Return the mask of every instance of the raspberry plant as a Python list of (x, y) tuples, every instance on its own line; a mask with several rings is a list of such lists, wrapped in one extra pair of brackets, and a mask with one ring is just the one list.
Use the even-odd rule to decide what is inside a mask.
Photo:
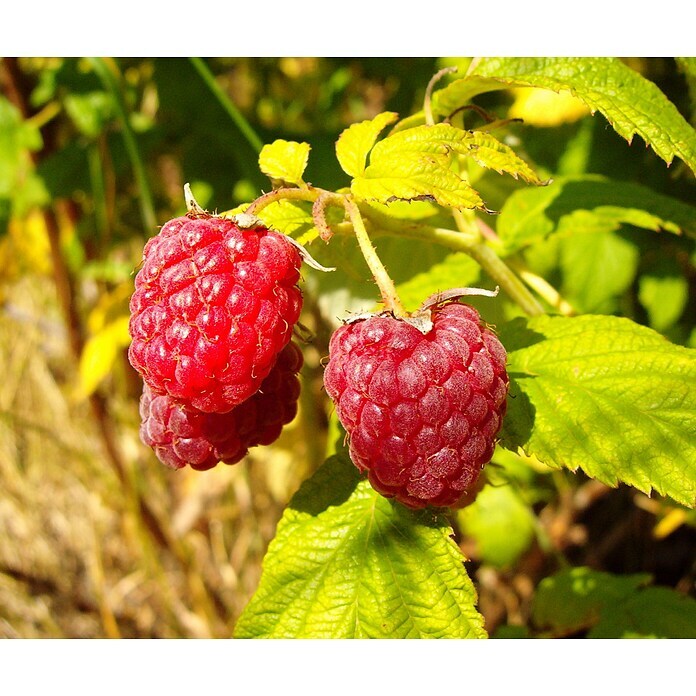
[[(613, 232), (622, 222), (647, 230), (694, 236), (695, 208), (645, 187), (594, 177), (546, 179), (503, 139), (510, 120), (490, 118), (473, 100), (487, 92), (518, 86), (568, 90), (630, 142), (636, 133), (668, 164), (677, 156), (693, 171), (696, 167), (695, 132), (659, 90), (618, 61), (610, 59), (485, 59), (470, 63), (464, 76), (449, 67), (432, 77), (420, 112), (405, 117), (389, 111), (346, 128), (336, 143), (336, 156), (349, 181), (335, 192), (303, 180), (311, 146), (279, 139), (261, 149), (259, 167), (273, 181), (273, 190), (228, 214), (243, 212), (309, 246), (322, 262), (337, 268), (334, 275), (308, 277), (306, 283), (324, 314), (338, 316), (325, 375), (326, 391), (336, 401), (328, 460), (293, 497), (267, 553), (259, 588), (234, 629), (237, 637), (485, 637), (475, 589), (453, 537), (453, 521), (485, 548), (487, 516), (515, 514), (500, 494), (508, 490), (522, 509), (524, 523), (510, 535), (512, 548), (529, 527), (530, 507), (518, 498), (520, 465), (576, 471), (609, 486), (625, 484), (649, 495), (654, 492), (690, 509), (696, 504), (696, 363), (692, 349), (674, 344), (652, 329), (604, 311), (617, 291), (624, 260)], [(476, 328), (476, 310), (437, 300), (457, 295), (455, 288), (475, 281), (500, 290), (500, 300), (478, 299), (481, 315), (500, 336), (482, 324), (463, 350), (449, 352), (443, 369), (435, 353), (426, 356), (418, 372), (411, 369), (418, 345), (438, 342), (438, 325), (461, 318)], [(570, 303), (537, 271), (550, 261), (533, 257), (537, 249), (558, 254)], [(496, 216), (485, 194), (495, 176), (507, 176), (525, 183), (504, 199)], [(694, 635), (694, 604), (673, 596), (690, 618), (673, 631)], [(416, 273), (400, 281), (388, 267), (404, 268), (403, 255), (415, 258)], [(433, 430), (424, 416), (431, 396), (444, 424)], [(433, 293), (436, 299), (424, 325), (418, 307)], [(464, 454), (471, 432), (481, 436), (475, 453)], [(426, 255), (438, 246), (449, 252), (433, 265)], [(379, 303), (364, 281), (368, 268), (380, 294)], [(481, 467), (492, 458), (485, 484), (474, 485)], [(487, 405), (476, 415), (471, 391)], [(471, 369), (472, 351), (487, 369)], [(503, 549), (504, 565), (521, 551)], [(450, 388), (446, 380), (453, 370), (462, 379)], [(484, 122), (469, 126), (471, 113)], [(542, 594), (537, 611), (547, 611)], [(492, 449), (499, 430), (498, 455)], [(545, 616), (540, 626), (556, 621)]]
[[(326, 637), (696, 636), (693, 554), (696, 523), (695, 198), (696, 142), (693, 121), (696, 69), (693, 59), (657, 59), (647, 64), (607, 58), (496, 58), (392, 62), (399, 79), (382, 85), (382, 107), (355, 99), (360, 80), (334, 60), (331, 74), (290, 76), (302, 66), (250, 62), (257, 104), (235, 107), (209, 68), (239, 79), (235, 61), (96, 59), (0, 62), (7, 93), (0, 101), (0, 251), (3, 291), (29, 267), (55, 275), (55, 290), (101, 452), (82, 482), (89, 493), (111, 502), (124, 529), (77, 560), (67, 553), (55, 588), (79, 587), (79, 619), (92, 602), (106, 634)], [(33, 356), (15, 398), (42, 394)], [(62, 512), (53, 496), (50, 505), (34, 505), (49, 533)], [(30, 409), (18, 420), (1, 419), (3, 442), (13, 443)], [(82, 458), (41, 471), (79, 474)], [(17, 467), (0, 465), (0, 475), (24, 468), (24, 443), (17, 440)], [(72, 568), (92, 569), (89, 578), (73, 579)], [(138, 596), (145, 597), (149, 612), (136, 612)], [(58, 431), (61, 457), (72, 451)], [(28, 563), (9, 574), (24, 579)], [(401, 80), (399, 100), (387, 94)]]

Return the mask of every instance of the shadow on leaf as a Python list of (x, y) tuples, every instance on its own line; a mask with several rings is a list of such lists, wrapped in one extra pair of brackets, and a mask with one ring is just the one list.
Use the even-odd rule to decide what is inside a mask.
[(360, 473), (350, 460), (346, 454), (341, 453), (331, 457), (318, 469), (314, 475), (303, 484), (290, 502), (289, 507), (294, 510), (316, 516), (323, 512), (331, 506), (337, 506), (349, 499), (361, 479)]

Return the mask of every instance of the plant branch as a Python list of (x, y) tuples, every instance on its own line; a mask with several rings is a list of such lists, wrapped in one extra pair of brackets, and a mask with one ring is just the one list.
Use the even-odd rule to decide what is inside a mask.
[(396, 316), (401, 317), (407, 316), (407, 313), (403, 307), (396, 291), (393, 281), (380, 260), (368, 235), (360, 210), (350, 195), (342, 196), (344, 206), (352, 224), (361, 251), (380, 290), (385, 308), (390, 311)]
[(283, 187), (269, 192), (262, 195), (256, 199), (248, 206), (244, 212), (249, 215), (258, 215), (258, 213), (270, 204), (284, 200), (298, 200), (310, 202), (315, 202), (320, 195), (326, 197), (328, 203), (335, 199), (338, 205), (342, 205), (341, 196), (321, 189), (317, 189), (309, 185), (305, 188)]
[(432, 110), (432, 93), (435, 85), (444, 75), (455, 72), (459, 69), (455, 66), (451, 66), (439, 70), (430, 80), (427, 86), (424, 99), (423, 111), (426, 125), (434, 125), (434, 118)]
[(521, 279), (551, 306), (564, 316), (574, 316), (576, 313), (575, 309), (563, 298), (557, 290), (542, 277), (532, 272), (521, 263), (510, 259), (509, 264), (519, 275)]
[(257, 154), (260, 153), (263, 147), (263, 142), (253, 129), (249, 123), (236, 106), (220, 87), (212, 73), (205, 62), (200, 57), (190, 57), (189, 59), (201, 77), (225, 111), (233, 121), (250, 146), (254, 149)]
[(141, 214), (145, 228), (150, 234), (157, 228), (157, 219), (154, 208), (153, 200), (148, 181), (143, 160), (134, 134), (131, 128), (125, 104), (124, 104), (119, 84), (106, 62), (103, 58), (95, 57), (89, 59), (105, 88), (111, 95), (119, 117), (122, 128), (124, 141), (137, 183)]
[[(438, 243), (453, 250), (466, 253), (479, 263), (484, 270), (528, 316), (536, 316), (544, 314), (544, 308), (536, 299), (513, 271), (497, 254), (494, 249), (482, 241), (478, 231), (468, 230), (464, 233), (448, 229), (415, 224), (404, 224), (385, 215), (375, 214), (371, 210), (367, 220), (375, 225), (374, 234), (384, 234), (409, 238)], [(333, 229), (337, 233), (343, 231), (339, 225)]]

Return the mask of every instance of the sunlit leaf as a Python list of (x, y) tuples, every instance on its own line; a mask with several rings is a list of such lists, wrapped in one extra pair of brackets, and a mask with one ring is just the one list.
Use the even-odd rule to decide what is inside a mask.
[(264, 146), (259, 156), (259, 167), (269, 178), (291, 184), (299, 185), (303, 183), (302, 176), (307, 165), (310, 149), (310, 145), (306, 143), (300, 143), (279, 139), (270, 144)]
[(528, 320), (518, 319), (500, 328), (501, 340), (508, 350), (508, 370), (511, 380), (510, 396), (502, 433), (502, 445), (514, 450), (520, 447), (550, 466), (581, 470), (611, 487), (622, 481), (648, 494), (654, 490), (690, 507), (696, 506), (696, 351), (670, 343), (658, 333), (624, 318), (587, 315), (573, 318), (544, 316)]
[(675, 156), (681, 158), (696, 172), (696, 132), (657, 86), (616, 58), (594, 57), (527, 57), (523, 58), (484, 58), (476, 66), (471, 76), (457, 80), (433, 95), (433, 108), (436, 113), (446, 115), (468, 102), (476, 95), (490, 91), (515, 87), (538, 87), (557, 91), (567, 90), (594, 111), (600, 111), (619, 134), (630, 142), (634, 135), (639, 135), (669, 165)]
[(484, 638), (483, 619), (476, 610), (476, 591), (464, 568), (462, 555), (451, 537), (452, 531), (445, 518), (432, 512), (414, 512), (377, 494), (346, 457), (331, 457), (301, 488), (285, 511), (265, 559), (259, 588), (236, 625), (235, 637), (296, 638)]
[(352, 177), (361, 176), (364, 172), (368, 155), (379, 135), (385, 127), (398, 119), (398, 114), (391, 112), (384, 112), (372, 119), (351, 125), (340, 136), (336, 145), (336, 152), (339, 163), (345, 172)]
[(464, 180), (450, 168), (446, 158), (423, 157), (412, 153), (401, 155), (394, 159), (379, 160), (367, 167), (364, 177), (355, 178), (350, 186), (353, 194), (360, 199), (385, 203), (400, 200), (432, 200), (446, 207), (468, 209), (484, 207), (483, 201), (475, 190)]
[(571, 123), (588, 114), (589, 110), (582, 102), (567, 91), (562, 91), (558, 93), (548, 90), (532, 88), (519, 88), (514, 90), (515, 100), (508, 113), (508, 117), (522, 119), (525, 124), (541, 127), (554, 127), (566, 123)]

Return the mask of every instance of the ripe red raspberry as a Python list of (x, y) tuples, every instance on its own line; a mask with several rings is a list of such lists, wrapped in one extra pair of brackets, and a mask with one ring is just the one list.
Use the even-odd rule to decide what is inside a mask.
[(293, 342), (284, 348), (272, 370), (262, 383), (260, 390), (244, 402), (227, 413), (207, 413), (175, 403), (168, 395), (155, 395), (146, 384), (140, 401), (141, 428), (140, 433), (142, 441), (153, 449), (160, 460), (170, 468), (179, 469), (187, 465), (198, 470), (208, 470), (220, 462), (231, 464), (238, 463), (252, 446), (272, 444), (279, 437), (283, 427), (296, 416), (300, 385), (297, 375), (303, 363), (302, 354)]
[(412, 508), (453, 505), (474, 485), (483, 466), (490, 461), (506, 407), (508, 380), (505, 368), (506, 352), (494, 333), (483, 324), (477, 311), (471, 306), (455, 303), (432, 308), (432, 330), (424, 334), (408, 322), (389, 316), (375, 316), (342, 326), (331, 337), (329, 361), (324, 374), (324, 386), (335, 404), (338, 417), (349, 436), (351, 458), (358, 468), (366, 472), (373, 487), (384, 496), (393, 497)]
[(231, 219), (209, 216), (185, 216), (170, 220), (144, 247), (142, 267), (135, 278), (135, 290), (130, 302), (130, 361), (155, 394), (164, 394), (204, 412), (227, 412), (254, 394), (271, 369), (280, 351), (289, 342), (302, 305), (302, 295), (297, 285), (301, 261), (299, 253), (284, 236), (263, 226), (242, 229)]

